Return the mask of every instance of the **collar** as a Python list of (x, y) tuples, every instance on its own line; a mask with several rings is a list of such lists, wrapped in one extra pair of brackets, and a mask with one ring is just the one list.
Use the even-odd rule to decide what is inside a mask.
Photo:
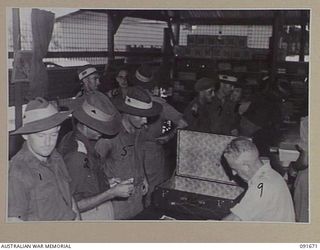
[(264, 163), (266, 164), (262, 165), (254, 175), (248, 182), (249, 185), (251, 185), (256, 182), (256, 180), (260, 178), (265, 172), (266, 171), (270, 169), (271, 169), (270, 163)]
[(94, 144), (95, 146), (96, 141), (92, 140), (90, 140), (85, 136), (78, 130), (77, 129), (73, 132), (74, 134), (75, 141), (76, 140), (78, 140), (82, 142), (85, 146), (87, 151), (91, 153), (93, 153), (94, 149)]

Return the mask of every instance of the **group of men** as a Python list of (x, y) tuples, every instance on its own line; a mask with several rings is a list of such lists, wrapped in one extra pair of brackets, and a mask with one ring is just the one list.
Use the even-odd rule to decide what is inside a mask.
[[(142, 67), (137, 70), (135, 87), (121, 86), (127, 89), (119, 95), (114, 95), (110, 98), (97, 90), (100, 83), (98, 71), (89, 64), (78, 71), (79, 78), (82, 83), (82, 90), (70, 106), (74, 110), (67, 112), (59, 112), (57, 107), (40, 97), (36, 98), (28, 103), (23, 118), (23, 126), (12, 134), (21, 134), (26, 141), (21, 149), (10, 161), (9, 173), (8, 220), (71, 220), (75, 219), (90, 220), (131, 219), (151, 203), (151, 195), (154, 187), (168, 177), (164, 164), (164, 155), (162, 143), (168, 141), (174, 133), (162, 136), (162, 124), (164, 120), (171, 119), (176, 125), (176, 129), (186, 126), (181, 114), (162, 99), (152, 95), (153, 81), (153, 76), (148, 68)], [(75, 120), (73, 130), (64, 136), (56, 149), (56, 145), (61, 124), (70, 116)], [(148, 123), (148, 118), (153, 118), (153, 123)], [(127, 82), (122, 81), (123, 85)]]
[(234, 88), (238, 86), (238, 78), (229, 72), (226, 74), (223, 73), (215, 75), (215, 77), (209, 78), (205, 77), (198, 80), (195, 85), (195, 90), (198, 94), (185, 110), (184, 115), (187, 122), (189, 124), (188, 129), (202, 132), (226, 135), (238, 135), (237, 118), (237, 113), (235, 112), (236, 106), (236, 102), (232, 101), (230, 97), (234, 90)]
[[(13, 133), (22, 135), (25, 141), (21, 150), (10, 160), (8, 198), (8, 220), (13, 221), (86, 220), (114, 220), (131, 219), (151, 203), (151, 197), (154, 187), (170, 177), (165, 167), (165, 161), (163, 145), (174, 136), (176, 129), (204, 125), (202, 132), (210, 132), (220, 134), (237, 134), (233, 125), (234, 108), (227, 99), (234, 88), (237, 78), (231, 75), (222, 74), (215, 80), (205, 78), (197, 82), (196, 86), (200, 97), (190, 104), (191, 119), (177, 111), (163, 99), (153, 94), (154, 82), (152, 71), (147, 67), (139, 67), (135, 73), (134, 87), (129, 87), (124, 79), (127, 72), (122, 71), (121, 77), (117, 76), (120, 87), (117, 93), (113, 92), (109, 96), (97, 91), (100, 82), (97, 70), (90, 64), (80, 69), (78, 74), (82, 84), (82, 89), (71, 106), (72, 110), (60, 113), (56, 107), (39, 96), (28, 103), (23, 118), (23, 126)], [(294, 212), (290, 193), (281, 176), (260, 161), (258, 150), (249, 139), (239, 138), (232, 141), (225, 150), (224, 155), (231, 168), (248, 183), (249, 187), (242, 201), (233, 208), (226, 220), (294, 221)], [(73, 130), (64, 136), (56, 149), (57, 141), (61, 124), (71, 116), (74, 121)], [(168, 134), (162, 135), (162, 125), (164, 120), (171, 120), (176, 127)], [(215, 86), (214, 97), (212, 90)]]

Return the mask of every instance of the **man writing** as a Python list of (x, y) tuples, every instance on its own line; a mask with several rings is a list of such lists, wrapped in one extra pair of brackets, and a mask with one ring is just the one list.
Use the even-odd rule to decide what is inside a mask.
[(240, 177), (248, 183), (248, 189), (240, 202), (231, 209), (231, 214), (224, 218), (224, 220), (247, 221), (270, 221), (291, 222), (295, 222), (295, 217), (293, 204), (290, 192), (282, 176), (272, 169), (269, 163), (265, 164), (260, 160), (258, 151), (255, 145), (249, 140), (241, 137), (232, 140), (225, 150), (223, 154), (232, 170), (237, 173)]
[(106, 220), (114, 219), (114, 212), (110, 200), (116, 197), (128, 198), (134, 191), (131, 179), (109, 179), (105, 176), (102, 163), (94, 147), (98, 139), (103, 135), (111, 137), (116, 135), (120, 129), (120, 114), (115, 108), (109, 99), (99, 91), (88, 93), (82, 102), (78, 106), (73, 114), (74, 118), (78, 121), (74, 130), (65, 135), (59, 146), (59, 150), (63, 156), (72, 180), (70, 185), (72, 194), (77, 202), (83, 220)]
[(65, 120), (71, 112), (58, 112), (54, 105), (48, 103), (44, 98), (38, 97), (28, 103), (23, 118), (23, 126), (12, 134), (21, 134), (26, 141), (21, 149), (11, 160), (9, 164), (8, 210), (8, 221), (41, 221), (64, 220), (71, 220), (76, 219), (77, 208), (72, 199), (69, 188), (70, 177), (69, 176), (62, 158), (55, 148), (61, 123)]

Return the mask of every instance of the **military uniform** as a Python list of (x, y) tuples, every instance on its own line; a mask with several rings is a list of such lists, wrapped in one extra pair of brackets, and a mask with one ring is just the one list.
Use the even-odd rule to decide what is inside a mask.
[(72, 200), (69, 188), (70, 179), (61, 155), (54, 150), (46, 162), (42, 162), (33, 155), (25, 142), (22, 148), (12, 159), (9, 164), (8, 210), (8, 217), (15, 217), (25, 221), (41, 221), (64, 220), (73, 220), (76, 216), (72, 209)]

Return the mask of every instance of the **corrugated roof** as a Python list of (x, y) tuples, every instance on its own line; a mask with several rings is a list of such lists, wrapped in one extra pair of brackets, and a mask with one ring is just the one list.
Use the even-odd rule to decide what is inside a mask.
[[(94, 9), (82, 9), (74, 13), (68, 14), (69, 15), (80, 14), (84, 11), (90, 11), (104, 13), (110, 11), (122, 17), (127, 17), (125, 16), (143, 18), (153, 20), (167, 21), (171, 17), (174, 22), (197, 24), (228, 24), (230, 25), (243, 24), (251, 25), (258, 24), (272, 25), (274, 18), (277, 13), (281, 14), (282, 18), (283, 24), (293, 25), (294, 24), (309, 23), (310, 11), (301, 9), (297, 10), (296, 9), (288, 10), (262, 10), (258, 9), (246, 10), (163, 10), (159, 9), (149, 10), (125, 9), (118, 10)], [(59, 20), (63, 19), (65, 17), (60, 17)]]

